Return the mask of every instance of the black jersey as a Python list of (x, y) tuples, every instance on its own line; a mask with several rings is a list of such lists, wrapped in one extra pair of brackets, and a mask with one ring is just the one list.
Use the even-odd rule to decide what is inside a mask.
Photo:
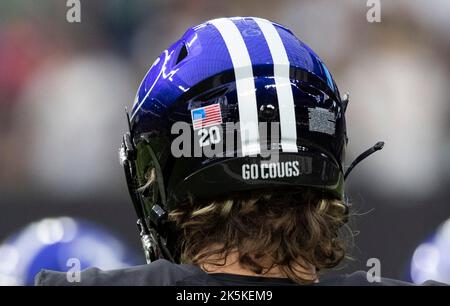
[[(72, 285), (93, 286), (97, 285), (152, 286), (189, 286), (193, 285), (206, 286), (247, 286), (255, 285), (268, 286), (289, 285), (293, 286), (298, 285), (289, 279), (285, 278), (275, 278), (239, 275), (220, 273), (208, 274), (197, 266), (186, 264), (175, 264), (165, 260), (158, 260), (147, 265), (144, 265), (109, 271), (103, 271), (97, 268), (90, 268), (85, 270), (80, 273), (79, 282), (69, 282), (66, 272), (58, 272), (46, 270), (42, 270), (36, 277), (35, 284), (39, 286)], [(368, 282), (365, 271), (359, 271), (352, 274), (320, 278), (320, 282), (313, 286), (368, 286), (372, 285), (383, 286), (389, 286), (391, 285), (402, 286), (414, 285), (413, 284), (397, 280), (382, 278), (380, 282)], [(444, 285), (439, 282), (429, 281), (422, 285)]]

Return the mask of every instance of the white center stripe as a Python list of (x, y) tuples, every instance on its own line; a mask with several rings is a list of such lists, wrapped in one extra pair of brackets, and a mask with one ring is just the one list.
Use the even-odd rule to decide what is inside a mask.
[(274, 68), (274, 75), (278, 99), (280, 120), (281, 138), (281, 144), (283, 152), (298, 152), (296, 143), (297, 137), (296, 121), (293, 96), (292, 91), (289, 74), (290, 63), (284, 46), (280, 36), (273, 24), (268, 20), (257, 18), (253, 18), (260, 28), (267, 42), (273, 60)]
[(225, 18), (221, 18), (210, 21), (219, 31), (227, 47), (233, 64), (236, 82), (240, 123), (241, 145), (243, 156), (259, 154), (260, 152), (256, 93), (254, 82), (254, 78), (251, 60), (246, 46), (242, 36), (239, 30), (232, 20)]

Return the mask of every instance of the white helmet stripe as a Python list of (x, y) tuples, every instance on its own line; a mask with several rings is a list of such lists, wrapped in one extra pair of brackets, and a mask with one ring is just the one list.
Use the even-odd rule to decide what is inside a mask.
[(284, 45), (278, 32), (272, 23), (268, 20), (257, 18), (253, 18), (260, 28), (266, 40), (272, 57), (274, 68), (274, 76), (278, 99), (280, 120), (281, 138), (281, 144), (283, 152), (298, 152), (296, 141), (297, 141), (297, 136), (296, 121), (293, 94), (289, 75), (290, 63)]
[(250, 56), (242, 36), (239, 30), (232, 20), (227, 18), (221, 18), (210, 21), (219, 31), (225, 43), (230, 55), (234, 69), (237, 93), (240, 125), (241, 143), (242, 155), (245, 156), (259, 154), (261, 150), (259, 140), (258, 118), (256, 92), (253, 71)]

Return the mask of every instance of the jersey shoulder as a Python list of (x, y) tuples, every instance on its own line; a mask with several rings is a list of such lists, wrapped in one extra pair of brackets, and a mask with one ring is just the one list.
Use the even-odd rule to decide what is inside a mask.
[(431, 280), (429, 280), (419, 285), (395, 279), (387, 278), (382, 277), (378, 279), (368, 279), (366, 271), (357, 271), (350, 274), (345, 275), (341, 275), (323, 279), (320, 284), (326, 286), (446, 286), (446, 284)]
[(68, 276), (66, 272), (59, 272), (47, 270), (43, 270), (35, 276), (35, 286), (70, 286), (74, 285), (83, 286), (151, 286), (160, 286), (175, 285), (185, 279), (196, 275), (205, 273), (198, 267), (193, 265), (175, 264), (166, 260), (160, 259), (149, 264), (113, 270), (105, 271), (98, 268), (91, 268), (81, 271), (78, 279), (71, 274)]

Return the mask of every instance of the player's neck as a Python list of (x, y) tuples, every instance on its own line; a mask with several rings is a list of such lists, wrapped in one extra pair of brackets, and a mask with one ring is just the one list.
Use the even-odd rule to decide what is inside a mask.
[[(217, 260), (211, 257), (207, 258), (204, 263), (200, 263), (199, 267), (208, 273), (221, 273), (242, 275), (249, 276), (257, 276), (277, 278), (289, 278), (280, 266), (274, 266), (260, 274), (258, 274), (242, 266), (239, 261), (239, 255), (237, 251), (234, 252), (231, 252), (226, 256), (225, 261), (217, 256)], [(298, 277), (318, 283), (318, 279), (315, 267), (305, 261), (301, 260), (302, 265), (295, 265), (295, 271)], [(270, 266), (264, 259), (260, 259), (260, 263), (264, 266)], [(213, 263), (219, 264), (217, 266)]]

